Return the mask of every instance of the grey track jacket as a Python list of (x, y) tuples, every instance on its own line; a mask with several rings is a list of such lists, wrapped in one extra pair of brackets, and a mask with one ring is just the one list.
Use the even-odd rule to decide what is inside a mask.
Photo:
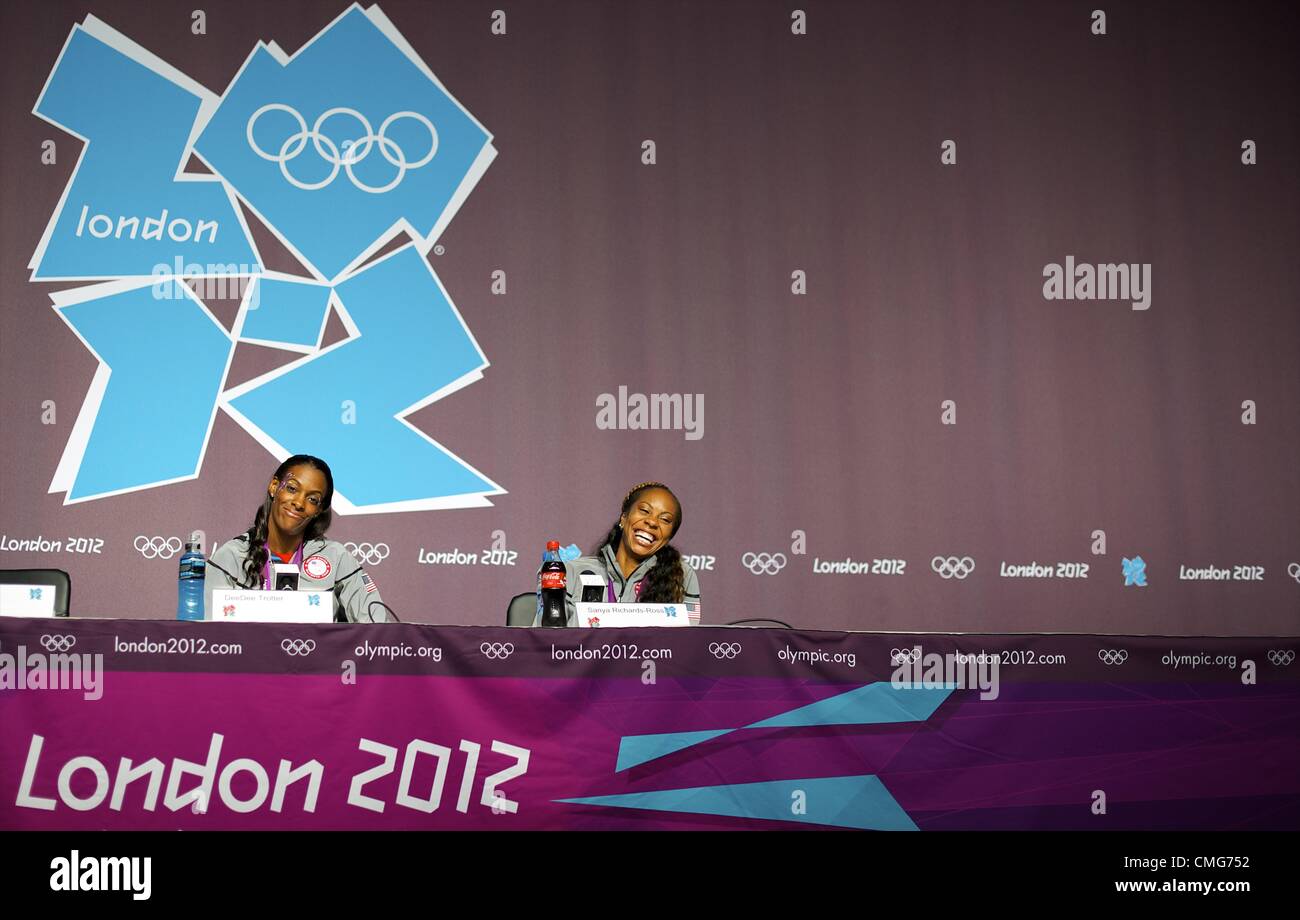
[[(333, 593), (335, 620), (365, 623), (391, 621), (378, 591), (360, 563), (341, 543), (325, 539), (313, 539), (303, 545), (303, 570), (300, 576), (300, 584), (304, 590), (328, 591)], [(261, 590), (260, 576), (255, 584), (250, 584), (244, 571), (244, 564), (251, 549), (246, 535), (242, 535), (221, 545), (207, 562), (205, 581), (205, 614), (211, 620), (213, 591), (219, 589)], [(326, 567), (318, 562), (308, 566), (309, 560), (317, 556), (324, 559)], [(322, 567), (328, 569), (314, 578), (312, 572), (321, 572)]]
[[(581, 587), (579, 575), (584, 569), (589, 569), (605, 577), (613, 586), (617, 602), (628, 604), (639, 603), (636, 586), (657, 562), (657, 555), (645, 560), (635, 569), (630, 577), (625, 579), (618, 565), (614, 550), (608, 545), (604, 545), (599, 556), (582, 556), (565, 562), (566, 570), (566, 606), (568, 626), (573, 627), (577, 624), (576, 604)], [(682, 559), (684, 574), (685, 604), (700, 604), (700, 590), (697, 573)], [(533, 626), (541, 626), (541, 613), (540, 608), (534, 620)]]

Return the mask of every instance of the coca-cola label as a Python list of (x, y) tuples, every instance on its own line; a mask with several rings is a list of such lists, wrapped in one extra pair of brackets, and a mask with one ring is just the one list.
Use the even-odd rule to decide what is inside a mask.
[(566, 587), (566, 573), (563, 571), (546, 571), (541, 573), (541, 589), (546, 590), (558, 589), (563, 591)]

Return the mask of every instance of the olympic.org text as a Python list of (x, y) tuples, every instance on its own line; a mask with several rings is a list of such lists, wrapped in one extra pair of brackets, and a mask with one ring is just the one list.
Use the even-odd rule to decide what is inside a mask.
[(51, 861), (50, 889), (54, 891), (130, 891), (134, 900), (148, 900), (151, 895), (151, 857), (100, 857), (80, 856), (79, 851), (74, 849), (68, 857), (57, 857)]
[(146, 637), (133, 641), (123, 640), (114, 635), (114, 652), (121, 654), (182, 654), (211, 655), (242, 655), (242, 645), (238, 643), (213, 643), (202, 637), (170, 637), (164, 641), (156, 641)]
[(58, 634), (42, 636), (42, 643), (49, 653), (37, 651), (29, 654), (25, 645), (17, 645), (14, 655), (0, 650), (0, 690), (82, 690), (84, 700), (99, 700), (103, 694), (104, 654), (76, 653), (70, 651), (75, 643), (75, 637)]
[(1175, 669), (1181, 666), (1188, 666), (1194, 669), (1198, 667), (1224, 667), (1235, 669), (1237, 665), (1237, 657), (1233, 655), (1212, 655), (1200, 653), (1194, 654), (1178, 654), (1171, 650), (1162, 657), (1162, 663)]
[(919, 645), (894, 657), (895, 668), (891, 676), (891, 684), (895, 689), (916, 688), (979, 689), (981, 700), (996, 699), (1000, 693), (1000, 661), (998, 655), (984, 652), (969, 654), (959, 652), (943, 654), (933, 653), (923, 654)]
[(441, 647), (433, 646), (416, 646), (408, 644), (372, 645), (365, 639), (361, 645), (356, 646), (354, 653), (357, 657), (372, 661), (378, 658), (385, 658), (390, 660), (413, 657), (427, 658), (440, 663), (444, 654)]
[(815, 665), (822, 663), (842, 663), (851, 668), (856, 668), (856, 652), (841, 652), (829, 653), (821, 650), (803, 651), (794, 651), (787, 646), (778, 652), (778, 659), (794, 663), (807, 663)]

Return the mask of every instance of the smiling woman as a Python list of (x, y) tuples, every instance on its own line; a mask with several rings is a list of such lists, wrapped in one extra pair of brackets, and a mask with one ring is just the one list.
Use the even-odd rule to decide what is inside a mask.
[(222, 589), (267, 590), (271, 587), (272, 556), (281, 563), (297, 565), (305, 590), (333, 592), (335, 619), (351, 622), (382, 622), (390, 619), (375, 584), (359, 562), (342, 544), (324, 538), (332, 519), (330, 508), (334, 490), (331, 470), (324, 460), (308, 455), (294, 455), (285, 460), (272, 475), (261, 504), (248, 531), (218, 548), (209, 560), (205, 578), (206, 616), (212, 620), (212, 591)]
[[(697, 575), (670, 542), (681, 527), (683, 512), (679, 500), (667, 486), (659, 482), (646, 482), (634, 486), (623, 499), (618, 519), (592, 554), (566, 562), (566, 603), (569, 626), (576, 625), (576, 593), (580, 584), (579, 573), (586, 568), (602, 569), (607, 581), (606, 601), (613, 603), (686, 604), (689, 622), (695, 623), (699, 620), (700, 590)], [(540, 625), (540, 615), (533, 625)]]

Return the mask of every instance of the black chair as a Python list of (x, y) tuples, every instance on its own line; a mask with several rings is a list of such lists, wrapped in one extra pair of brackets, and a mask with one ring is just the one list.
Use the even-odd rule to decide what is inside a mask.
[(537, 597), (536, 592), (529, 592), (519, 594), (513, 597), (508, 604), (506, 622), (507, 626), (529, 627), (533, 625), (537, 611)]
[(71, 582), (67, 572), (57, 569), (24, 569), (20, 570), (0, 570), (0, 585), (26, 585), (52, 588), (55, 594), (54, 610), (57, 617), (69, 617)]

